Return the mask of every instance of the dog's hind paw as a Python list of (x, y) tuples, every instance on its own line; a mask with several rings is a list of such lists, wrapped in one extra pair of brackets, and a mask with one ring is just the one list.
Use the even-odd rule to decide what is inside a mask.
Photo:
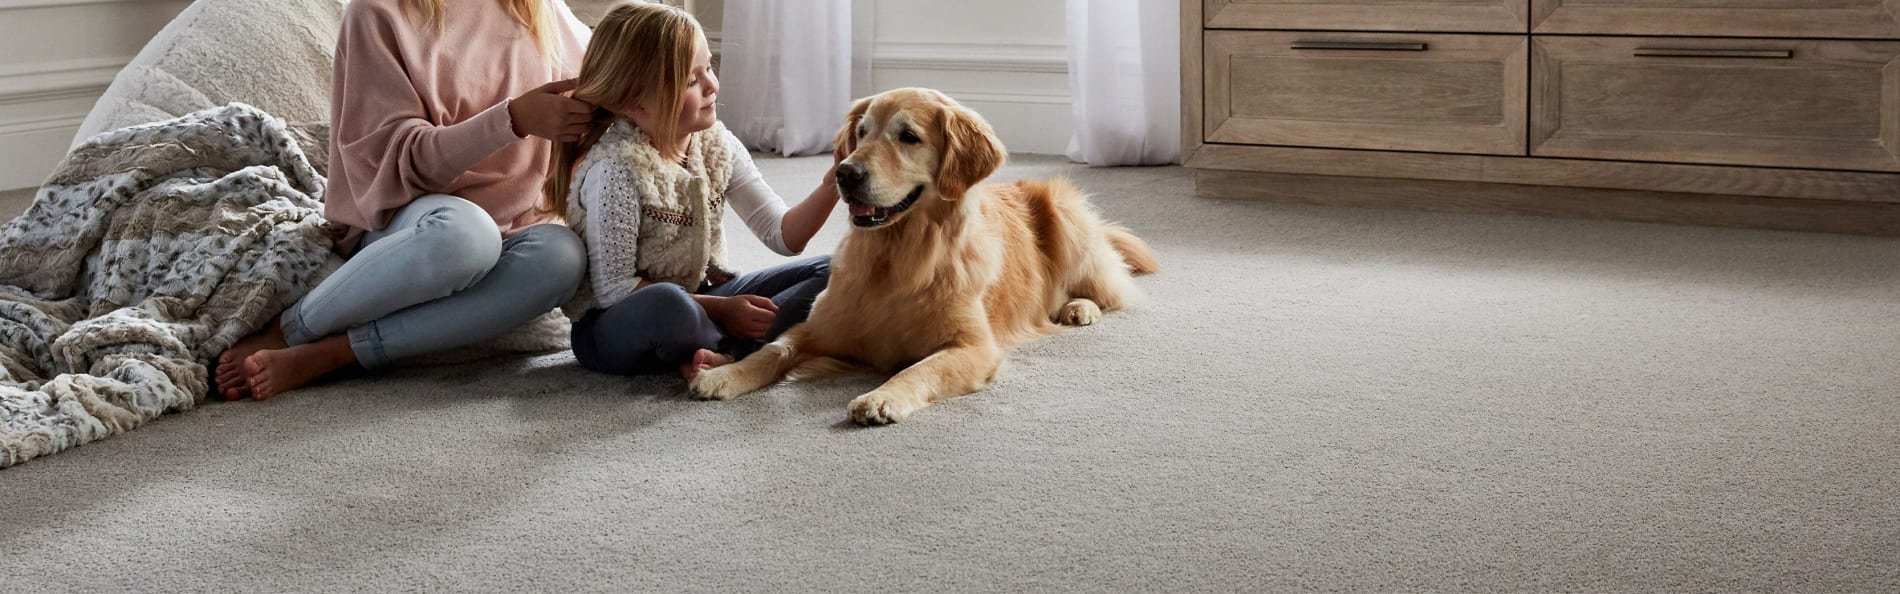
[(902, 421), (920, 407), (911, 399), (896, 397), (886, 393), (874, 391), (860, 396), (850, 402), (849, 409), (853, 421), (861, 425), (880, 425), (896, 423)]
[(1099, 306), (1091, 300), (1077, 298), (1070, 301), (1062, 308), (1057, 321), (1063, 325), (1076, 326), (1084, 326), (1091, 325), (1099, 321), (1103, 315)]

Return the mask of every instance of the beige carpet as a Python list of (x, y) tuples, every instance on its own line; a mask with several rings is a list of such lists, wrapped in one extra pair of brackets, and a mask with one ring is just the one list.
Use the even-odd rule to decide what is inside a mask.
[[(843, 404), (872, 381), (785, 387), (727, 404), (686, 400), (677, 381), (586, 374), (565, 354), (346, 379), (264, 403), (213, 404), (107, 440), (0, 472), (0, 581), (6, 591), (767, 590), (888, 591), (1070, 590), (1645, 591), (1670, 590), (1895, 591), (1900, 583), (1900, 240), (1531, 218), (1296, 207), (1193, 199), (1188, 173), (1176, 168), (1091, 170), (1045, 158), (1021, 158), (1000, 177), (1067, 173), (1096, 193), (1102, 209), (1154, 242), (1168, 270), (1145, 280), (1149, 306), (1021, 348), (989, 391), (926, 410), (900, 426), (865, 430), (847, 424)], [(802, 197), (824, 162), (761, 160), (775, 187)], [(752, 266), (769, 261), (756, 245), (734, 239), (735, 260)]]

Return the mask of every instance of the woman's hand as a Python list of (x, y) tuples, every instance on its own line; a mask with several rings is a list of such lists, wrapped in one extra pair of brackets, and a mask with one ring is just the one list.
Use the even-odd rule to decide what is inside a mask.
[(536, 136), (559, 142), (577, 142), (586, 133), (595, 108), (591, 104), (563, 95), (576, 87), (575, 78), (551, 82), (536, 88), (510, 101), (508, 108), (510, 113), (514, 133), (519, 137)]
[(719, 298), (709, 303), (705, 303), (709, 317), (723, 329), (727, 334), (749, 340), (757, 340), (762, 339), (776, 318), (777, 306), (768, 298), (756, 295), (739, 295)]

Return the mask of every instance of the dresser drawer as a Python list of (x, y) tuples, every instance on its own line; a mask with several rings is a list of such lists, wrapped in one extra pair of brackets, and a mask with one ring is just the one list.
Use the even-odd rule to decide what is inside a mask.
[(1523, 33), (1527, 31), (1528, 0), (1204, 0), (1205, 25), (1209, 28), (1327, 30)]
[(1535, 33), (1643, 35), (1858, 38), (1900, 38), (1900, 0), (1532, 0), (1531, 27)]
[(1900, 76), (1896, 76), (1900, 42), (1657, 38), (1539, 37), (1534, 42), (1530, 154), (1540, 156), (1900, 172)]
[(1524, 155), (1528, 43), (1527, 36), (1309, 33), (1237, 31), (1208, 31), (1205, 36), (1204, 85), (1204, 129), (1206, 142), (1515, 155)]

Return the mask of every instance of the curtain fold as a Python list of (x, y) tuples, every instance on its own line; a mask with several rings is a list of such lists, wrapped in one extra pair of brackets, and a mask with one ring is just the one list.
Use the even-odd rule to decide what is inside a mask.
[(1094, 166), (1173, 164), (1181, 159), (1179, 0), (1067, 0), (1066, 22), (1073, 135), (1067, 153), (1068, 158)]
[(790, 156), (830, 152), (834, 135), (852, 98), (868, 93), (870, 82), (871, 0), (727, 0), (723, 8), (721, 62), (718, 74), (721, 82), (720, 115), (724, 124), (750, 148)]

